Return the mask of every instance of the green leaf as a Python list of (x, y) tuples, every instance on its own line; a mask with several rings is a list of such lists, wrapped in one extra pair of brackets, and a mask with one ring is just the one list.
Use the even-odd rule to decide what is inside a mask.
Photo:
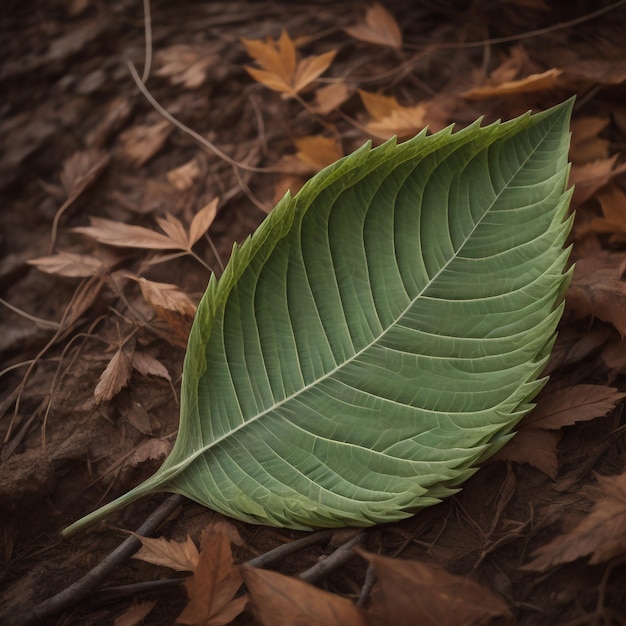
[(572, 100), (547, 111), (480, 128), (479, 121), (454, 135), (450, 128), (428, 137), (424, 132), (399, 146), (392, 140), (375, 149), (365, 146), (319, 173), (293, 198), (287, 194), (250, 239), (235, 251), (221, 279), (212, 277), (197, 312), (186, 355), (182, 387), (180, 428), (175, 447), (159, 471), (144, 483), (66, 529), (65, 535), (144, 495), (157, 491), (174, 491), (239, 520), (301, 529), (371, 524), (401, 519), (455, 492), (481, 462), (505, 443), (546, 379), (538, 379), (551, 350), (569, 276), (565, 241), (570, 229), (567, 154)]

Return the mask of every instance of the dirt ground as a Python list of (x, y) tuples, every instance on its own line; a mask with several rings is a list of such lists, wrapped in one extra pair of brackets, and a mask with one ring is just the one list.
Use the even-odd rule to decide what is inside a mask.
[[(626, 624), (626, 488), (611, 498), (613, 530), (606, 530), (606, 519), (571, 538), (581, 542), (578, 556), (554, 555), (530, 569), (538, 550), (575, 529), (610, 496), (599, 477), (620, 477), (625, 468), (623, 398), (626, 364), (621, 338), (626, 331), (624, 260), (626, 217), (622, 152), (626, 149), (626, 3), (456, 0), (450, 3), (395, 1), (384, 4), (402, 31), (402, 45), (385, 45), (344, 29), (363, 23), (367, 5), (356, 2), (151, 2), (151, 63), (145, 86), (169, 113), (244, 167), (235, 167), (159, 114), (134, 83), (126, 61), (144, 72), (146, 37), (143, 5), (135, 1), (60, 0), (32, 5), (10, 0), (0, 9), (2, 65), (0, 69), (0, 194), (0, 298), (0, 623), (21, 624), (35, 606), (65, 589), (97, 565), (127, 536), (121, 529), (136, 530), (168, 496), (155, 494), (64, 541), (58, 535), (65, 526), (148, 477), (171, 449), (178, 425), (178, 398), (186, 335), (197, 303), (213, 270), (219, 274), (233, 247), (253, 231), (287, 188), (295, 189), (314, 172), (372, 138), (417, 133), (425, 124), (436, 130), (454, 122), (463, 127), (483, 115), (487, 122), (545, 108), (576, 94), (572, 160), (577, 187), (573, 258), (579, 263), (550, 367), (551, 378), (538, 403), (562, 402), (565, 416), (556, 426), (528, 428), (516, 447), (483, 467), (456, 496), (403, 522), (366, 530), (360, 544), (371, 553), (443, 566), (449, 573), (472, 579), (501, 599), (511, 611), (492, 622), (523, 624)], [(176, 577), (170, 568), (126, 558), (98, 586), (122, 588), (109, 596), (95, 592), (37, 623), (77, 625), (132, 624), (128, 607), (155, 600), (143, 624), (173, 625), (188, 601), (182, 585), (137, 589), (129, 585)], [(242, 41), (278, 38), (283, 30), (295, 40), (301, 57), (338, 50), (327, 70), (290, 98), (254, 79), (245, 66), (258, 68)], [(191, 255), (139, 241), (136, 246), (110, 246), (83, 230), (94, 217), (162, 232), (156, 220), (169, 212), (185, 226), (217, 196), (219, 209), (206, 237), (199, 237)], [(234, 522), (242, 541), (232, 547), (238, 564), (306, 535), (301, 533)], [(155, 533), (180, 542), (189, 534), (197, 543), (204, 528), (221, 516), (185, 500)], [(357, 555), (318, 579), (320, 588), (353, 601), (360, 596), (366, 579), (367, 561)], [(347, 529), (284, 558), (271, 568), (292, 577), (308, 569), (354, 536)], [(395, 98), (399, 119), (380, 116), (359, 90)], [(176, 287), (150, 299), (141, 280)], [(230, 623), (260, 624), (248, 608)], [(467, 92), (485, 85), (496, 88), (492, 95), (473, 97)], [(567, 407), (565, 396), (600, 394)], [(123, 372), (111, 376), (113, 357), (126, 364)], [(609, 535), (589, 538), (600, 525)]]

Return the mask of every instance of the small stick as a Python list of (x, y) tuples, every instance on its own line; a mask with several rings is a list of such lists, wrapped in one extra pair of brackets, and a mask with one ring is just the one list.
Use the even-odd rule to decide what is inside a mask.
[(364, 531), (360, 533), (342, 545), (333, 553), (315, 565), (298, 575), (299, 578), (308, 582), (314, 583), (324, 579), (333, 571), (337, 569), (357, 554), (351, 549), (361, 542), (365, 535)]

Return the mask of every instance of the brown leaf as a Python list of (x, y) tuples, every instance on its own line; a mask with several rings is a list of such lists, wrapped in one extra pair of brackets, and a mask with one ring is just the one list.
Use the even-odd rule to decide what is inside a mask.
[(576, 163), (587, 163), (591, 161), (608, 158), (609, 140), (601, 138), (598, 136), (608, 125), (611, 120), (607, 117), (600, 117), (586, 116), (572, 120), (571, 129), (572, 135), (569, 154), (570, 160)]
[(519, 429), (516, 435), (491, 457), (491, 461), (505, 460), (520, 463), (526, 463), (541, 471), (554, 480), (558, 477), (558, 466), (557, 447), (563, 434), (557, 432), (553, 432), (536, 428), (528, 427)]
[(168, 440), (157, 438), (151, 438), (139, 445), (133, 450), (132, 454), (125, 459), (122, 465), (122, 470), (127, 471), (131, 468), (138, 468), (148, 461), (153, 460), (157, 460), (166, 457), (171, 451), (171, 444)]
[(183, 250), (190, 250), (191, 247), (187, 233), (181, 221), (169, 213), (166, 213), (165, 218), (157, 217), (155, 218), (159, 225), (171, 240), (176, 244), (176, 248)]
[(579, 319), (586, 316), (592, 316), (612, 324), (624, 337), (626, 333), (626, 281), (622, 280), (621, 266), (626, 260), (626, 253), (610, 253), (603, 251), (591, 257), (585, 257), (577, 261), (572, 280), (566, 298), (566, 313), (575, 319)]
[(201, 237), (202, 237), (212, 224), (217, 214), (218, 198), (214, 198), (193, 217), (189, 230), (189, 240), (192, 247)]
[(126, 130), (120, 134), (120, 139), (123, 145), (123, 152), (127, 160), (131, 162), (137, 168), (143, 165), (163, 148), (169, 136), (173, 129), (173, 125), (168, 120), (161, 120), (152, 125), (144, 125), (136, 126)]
[(66, 252), (60, 252), (54, 255), (28, 260), (27, 263), (36, 267), (40, 270), (47, 273), (68, 277), (86, 277), (95, 276), (104, 271), (106, 267), (101, 260), (93, 256)]
[(163, 378), (170, 382), (171, 382), (171, 377), (166, 367), (158, 360), (146, 352), (142, 351), (134, 351), (132, 358), (132, 367), (145, 376), (151, 375)]
[(564, 70), (568, 78), (579, 79), (590, 81), (595, 84), (602, 84), (615, 85), (620, 84), (626, 80), (626, 60), (615, 61), (597, 60), (590, 60), (580, 60), (575, 65), (569, 66)]
[(222, 45), (199, 45), (175, 44), (158, 52), (155, 56), (156, 64), (162, 66), (154, 72), (158, 76), (167, 77), (173, 85), (182, 85), (190, 89), (196, 89), (203, 85), (206, 80), (209, 69), (219, 63), (220, 59), (217, 53)]
[(196, 306), (185, 293), (175, 285), (151, 281), (144, 278), (138, 278), (131, 277), (139, 283), (143, 296), (153, 309), (157, 316), (165, 321), (176, 334), (183, 340), (187, 339), (196, 310)]
[(131, 605), (126, 611), (115, 619), (113, 626), (135, 626), (136, 624), (143, 623), (144, 618), (152, 611), (157, 602), (155, 599), (151, 601), (146, 601)]
[(617, 389), (609, 386), (588, 384), (581, 384), (554, 390), (552, 389), (544, 390), (538, 398), (536, 409), (526, 416), (522, 422), (522, 426), (551, 430), (558, 430), (564, 426), (605, 416), (609, 412), (625, 397), (626, 393), (619, 393)]
[(314, 111), (320, 114), (325, 115), (336, 109), (347, 100), (351, 93), (349, 88), (345, 83), (341, 82), (328, 85), (320, 88), (315, 91), (315, 102), (313, 106)]
[(374, 568), (377, 575), (377, 582), (373, 591), (370, 610), (379, 618), (376, 623), (397, 626), (458, 626), (482, 623), (489, 618), (501, 617), (510, 618), (511, 614), (503, 601), (488, 589), (468, 578), (452, 575), (439, 566), (413, 561), (390, 558), (367, 552), (357, 547), (358, 553), (366, 559)]
[(220, 626), (228, 624), (243, 611), (248, 601), (248, 596), (234, 597), (243, 581), (239, 570), (235, 567), (228, 537), (218, 527), (207, 531), (203, 542), (202, 549), (197, 565), (192, 576), (186, 579), (185, 585), (189, 599), (188, 605), (177, 619), (179, 623), (202, 626)]
[(314, 135), (293, 139), (298, 151), (295, 156), (299, 161), (311, 167), (311, 171), (316, 172), (333, 163), (344, 156), (341, 146), (337, 139), (326, 137), (319, 135)]
[(287, 96), (294, 96), (317, 78), (328, 68), (336, 54), (336, 50), (330, 51), (320, 55), (307, 57), (298, 62), (294, 43), (285, 30), (276, 42), (268, 36), (267, 41), (241, 39), (249, 55), (256, 60), (263, 69), (258, 69), (246, 66), (246, 71), (257, 81), (274, 90), (281, 92)]
[(544, 571), (553, 566), (573, 561), (581, 557), (591, 554), (590, 565), (602, 563), (626, 552), (626, 473), (616, 476), (598, 477), (598, 488), (588, 490), (588, 495), (592, 495), (595, 503), (591, 513), (584, 517), (573, 530), (558, 537), (548, 544), (543, 546), (534, 552), (534, 558), (524, 569)]
[(626, 163), (616, 166), (615, 164), (619, 155), (615, 155), (607, 159), (603, 159), (580, 165), (576, 165), (572, 166), (569, 179), (570, 185), (576, 185), (572, 199), (572, 206), (578, 206), (588, 199), (599, 189), (605, 185), (613, 178), (626, 170)]
[(90, 217), (91, 226), (73, 228), (72, 231), (84, 234), (103, 244), (114, 246), (159, 250), (166, 250), (177, 249), (179, 244), (166, 236), (150, 229), (102, 218)]
[(384, 6), (378, 3), (376, 3), (367, 10), (364, 21), (354, 26), (347, 27), (343, 30), (358, 40), (378, 45), (387, 46), (396, 49), (401, 49), (402, 45), (402, 34), (397, 22)]
[(613, 235), (612, 240), (617, 242), (626, 240), (626, 194), (616, 184), (612, 183), (597, 192), (596, 197), (602, 209), (603, 217), (592, 219), (589, 226), (592, 231), (598, 233), (609, 233)]
[(476, 87), (461, 94), (464, 97), (471, 100), (479, 100), (502, 96), (515, 95), (525, 93), (532, 93), (552, 88), (555, 86), (557, 78), (561, 75), (562, 70), (554, 68), (541, 73), (530, 75), (518, 80), (512, 80), (498, 84), (488, 85)]
[(324, 591), (297, 578), (289, 577), (272, 571), (259, 569), (245, 565), (241, 569), (245, 583), (249, 591), (253, 611), (256, 618), (263, 626), (354, 626), (366, 626), (367, 623), (364, 612), (348, 600), (337, 595)]
[(110, 400), (122, 390), (129, 382), (132, 370), (129, 349), (123, 346), (117, 350), (101, 375), (94, 391), (94, 395), (97, 404)]
[(141, 549), (133, 555), (133, 558), (157, 565), (167, 567), (177, 571), (190, 572), (194, 572), (199, 562), (200, 556), (195, 544), (189, 534), (187, 534), (186, 540), (182, 542), (167, 539), (163, 537), (157, 538), (150, 538), (144, 537), (131, 531), (131, 534), (140, 540), (142, 544)]
[(194, 158), (178, 167), (167, 172), (166, 176), (169, 182), (179, 191), (185, 191), (192, 187), (193, 184), (200, 174), (200, 166), (197, 159)]

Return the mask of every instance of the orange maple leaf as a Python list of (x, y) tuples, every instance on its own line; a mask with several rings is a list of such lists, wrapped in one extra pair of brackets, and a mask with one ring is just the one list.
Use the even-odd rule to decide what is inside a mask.
[(246, 71), (256, 80), (273, 90), (281, 92), (286, 97), (293, 97), (320, 76), (331, 64), (337, 51), (333, 50), (319, 55), (305, 57), (298, 62), (295, 44), (285, 30), (277, 41), (269, 37), (265, 41), (241, 38), (248, 53), (263, 69), (246, 66)]

